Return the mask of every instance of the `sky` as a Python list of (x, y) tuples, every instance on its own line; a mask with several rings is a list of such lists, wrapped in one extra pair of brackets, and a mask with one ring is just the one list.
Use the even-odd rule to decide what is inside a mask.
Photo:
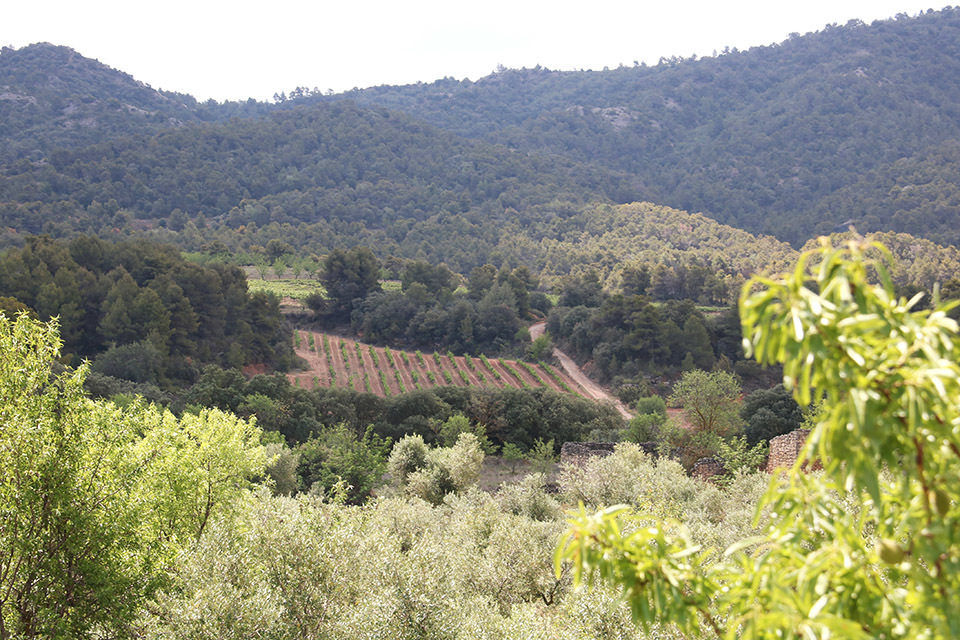
[(802, 34), (858, 18), (866, 23), (900, 14), (916, 15), (932, 6), (916, 0), (809, 0), (805, 2), (770, 0), (689, 0), (685, 2), (620, 1), (593, 2), (492, 0), (476, 3), (427, 0), (386, 1), (272, 0), (249, 1), (167, 0), (158, 3), (132, 0), (32, 0), (6, 3), (0, 23), (0, 45), (18, 47), (37, 42), (66, 45), (157, 88), (191, 94), (202, 100), (266, 99), (299, 86), (339, 92), (356, 87), (427, 82), (444, 77), (479, 79), (501, 65), (512, 68), (543, 66), (554, 70), (600, 69), (638, 61), (656, 65), (659, 57), (709, 55), (726, 47), (743, 49), (782, 41), (794, 32)]

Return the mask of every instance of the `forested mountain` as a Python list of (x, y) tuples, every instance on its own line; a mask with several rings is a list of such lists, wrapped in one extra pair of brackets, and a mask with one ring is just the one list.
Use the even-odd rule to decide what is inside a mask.
[[(539, 263), (543, 275), (568, 271), (541, 258), (554, 242), (583, 247), (620, 230), (602, 206), (644, 201), (703, 214), (733, 227), (774, 236), (798, 247), (814, 235), (855, 226), (861, 231), (903, 231), (949, 245), (960, 240), (960, 8), (865, 24), (855, 21), (767, 46), (699, 59), (676, 59), (598, 72), (555, 72), (544, 69), (502, 70), (475, 82), (449, 79), (400, 87), (379, 87), (330, 96), (300, 89), (274, 103), (199, 103), (189, 96), (157, 91), (64, 47), (34, 45), (0, 55), (0, 244), (19, 244), (28, 233), (120, 235), (186, 233), (182, 247), (202, 236), (220, 235), (231, 249), (284, 234), (320, 253), (336, 245), (376, 244), (382, 252), (446, 262), (463, 273), (486, 262)], [(609, 260), (630, 255), (615, 249)]]
[[(346, 94), (360, 102), (401, 110), (457, 133), (504, 143), (518, 149), (546, 151), (643, 176), (645, 200), (705, 214), (730, 225), (779, 237), (798, 246), (814, 234), (828, 232), (850, 219), (863, 231), (884, 230), (907, 231), (954, 245), (960, 238), (956, 148), (960, 127), (960, 9), (947, 9), (910, 18), (904, 15), (867, 25), (857, 21), (802, 36), (795, 34), (782, 43), (700, 59), (669, 59), (653, 67), (626, 67), (600, 72), (558, 72), (542, 69), (504, 70), (474, 82), (445, 79), (428, 84), (374, 87)], [(323, 96), (310, 96), (301, 100), (328, 100)]]
[(179, 229), (188, 218), (222, 216), (231, 227), (274, 222), (296, 224), (326, 221), (336, 225), (357, 225), (377, 229), (411, 225), (439, 214), (475, 213), (474, 224), (497, 224), (511, 212), (562, 197), (573, 201), (634, 199), (638, 191), (630, 177), (566, 160), (513, 151), (504, 147), (457, 137), (403, 115), (342, 102), (278, 111), (261, 119), (236, 119), (229, 122), (183, 125), (152, 136), (136, 134), (117, 137), (95, 145), (51, 152), (42, 164), (23, 160), (0, 168), (0, 214), (3, 226), (31, 234), (43, 230), (62, 234), (122, 226), (131, 216), (144, 221), (140, 227), (149, 227), (161, 219)]
[(0, 151), (0, 159), (8, 161), (24, 158), (39, 160), (55, 149), (93, 143), (108, 137), (133, 131), (156, 131), (199, 118), (193, 97), (154, 90), (126, 74), (84, 57), (70, 48), (45, 44), (38, 44), (18, 49), (4, 47), (0, 53)]

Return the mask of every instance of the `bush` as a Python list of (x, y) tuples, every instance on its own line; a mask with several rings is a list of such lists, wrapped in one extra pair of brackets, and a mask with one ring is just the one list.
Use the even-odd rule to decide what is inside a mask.
[(655, 413), (649, 413), (647, 414), (639, 413), (628, 422), (627, 426), (621, 433), (621, 440), (637, 443), (654, 442), (661, 438), (661, 429), (666, 421), (666, 416)]
[(156, 383), (159, 375), (162, 360), (160, 354), (154, 345), (148, 341), (143, 341), (124, 345), (112, 347), (96, 358), (91, 366), (91, 370), (100, 374), (137, 383)]
[(517, 466), (525, 457), (523, 451), (515, 444), (511, 442), (507, 442), (502, 447), (502, 459), (510, 465), (511, 472), (515, 474)]
[(750, 448), (746, 437), (735, 437), (727, 441), (721, 441), (717, 449), (716, 456), (728, 473), (735, 473), (741, 470), (748, 471), (756, 471), (763, 465), (766, 460), (768, 452), (767, 442), (760, 442)]
[(555, 452), (555, 443), (553, 439), (545, 442), (541, 439), (536, 439), (526, 458), (536, 473), (544, 474), (548, 472), (559, 459)]
[(506, 512), (516, 515), (520, 515), (539, 521), (547, 521), (559, 519), (561, 513), (559, 503), (546, 493), (546, 475), (542, 473), (534, 473), (524, 477), (520, 482), (502, 485), (498, 491), (496, 497), (501, 509)]
[(803, 411), (783, 385), (778, 385), (770, 389), (760, 389), (746, 396), (740, 414), (745, 423), (744, 434), (751, 445), (768, 441), (776, 436), (788, 433), (800, 427), (804, 419)]
[(534, 340), (527, 349), (527, 357), (533, 361), (537, 362), (551, 357), (553, 352), (553, 346), (549, 333), (545, 333)]
[(388, 460), (387, 469), (394, 483), (401, 485), (405, 484), (409, 475), (426, 466), (429, 448), (425, 443), (422, 436), (417, 434), (405, 436), (394, 445)]
[(496, 447), (489, 439), (486, 434), (486, 430), (483, 425), (478, 424), (474, 425), (464, 414), (457, 413), (441, 424), (438, 435), (438, 440), (442, 446), (454, 446), (458, 440), (460, 435), (464, 433), (470, 433), (476, 436), (477, 440), (485, 454), (492, 454), (496, 451)]
[(291, 495), (299, 489), (299, 481), (297, 472), (300, 456), (282, 443), (271, 443), (264, 446), (267, 463), (264, 471), (266, 476), (272, 481), (271, 489), (275, 495)]
[(340, 480), (347, 483), (347, 500), (354, 505), (363, 502), (380, 483), (386, 467), (387, 454), (390, 449), (390, 440), (379, 438), (369, 426), (362, 438), (344, 424), (326, 429), (297, 448), (300, 459), (298, 470), (302, 486), (316, 494), (327, 495)]
[(638, 415), (658, 415), (663, 419), (667, 418), (666, 404), (663, 398), (659, 396), (638, 397), (634, 403), (634, 409)]
[(433, 504), (439, 504), (447, 494), (464, 491), (478, 480), (484, 457), (484, 453), (476, 436), (471, 433), (461, 433), (452, 447), (429, 448), (418, 435), (406, 436), (398, 442), (390, 456), (388, 467), (395, 484), (406, 495), (417, 497)]

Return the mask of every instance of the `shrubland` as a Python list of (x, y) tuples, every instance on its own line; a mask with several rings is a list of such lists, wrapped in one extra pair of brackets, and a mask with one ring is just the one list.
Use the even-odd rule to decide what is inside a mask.
[[(954, 623), (949, 615), (956, 588), (955, 466), (956, 324), (941, 308), (918, 311), (886, 285), (868, 284), (869, 268), (883, 276), (882, 264), (862, 262), (855, 244), (845, 252), (825, 248), (815, 269), (745, 290), (745, 334), (761, 359), (780, 360), (800, 403), (821, 399), (805, 455), (821, 459), (824, 471), (769, 477), (741, 470), (720, 487), (690, 478), (674, 459), (650, 457), (634, 444), (622, 442), (611, 455), (560, 467), (557, 493), (549, 493), (545, 476), (536, 474), (491, 494), (477, 490), (474, 480), (485, 453), (472, 421), (447, 418), (436, 445), (414, 435), (400, 441), (387, 461), (385, 443), (342, 426), (317, 441), (318, 459), (360, 460), (389, 469), (389, 483), (372, 500), (356, 500), (344, 476), (319, 483), (315, 491), (285, 497), (293, 458), (250, 422), (214, 409), (191, 409), (179, 418), (151, 404), (89, 400), (81, 391), (86, 368), (53, 371), (60, 345), (55, 328), (22, 314), (14, 321), (0, 318), (5, 357), (0, 363), (0, 454), (9, 473), (0, 481), (0, 564), (0, 635), (169, 638), (258, 637), (564, 638), (725, 637), (952, 637)], [(719, 430), (741, 418), (730, 408), (704, 416), (703, 429)], [(269, 393), (246, 395), (221, 384), (215, 388), (227, 401), (263, 404)], [(710, 381), (691, 376), (686, 386), (715, 384), (720, 395), (730, 395), (722, 376)], [(562, 522), (561, 507), (581, 503), (569, 524)], [(261, 377), (258, 389), (282, 388), (279, 378)], [(662, 415), (660, 403), (645, 399), (646, 415)], [(591, 577), (593, 590), (577, 589), (576, 581)]]
[[(323, 491), (289, 497), (271, 495), (270, 487), (283, 491), (271, 478), (284, 475), (276, 448), (259, 444), (266, 437), (254, 424), (210, 408), (178, 418), (154, 406), (136, 402), (126, 407), (86, 398), (81, 390), (85, 368), (55, 376), (50, 368), (60, 349), (55, 327), (20, 316), (14, 322), (0, 316), (0, 334), (6, 355), (0, 373), (3, 412), (0, 430), (7, 474), (0, 483), (2, 506), (0, 633), (2, 637), (135, 637), (147, 638), (329, 637), (641, 637), (612, 591), (574, 592), (568, 575), (554, 576), (550, 553), (563, 526), (557, 499), (546, 493), (543, 476), (535, 475), (491, 495), (475, 488), (478, 465), (485, 455), (476, 435), (455, 419), (447, 431), (453, 447), (429, 447), (415, 436), (399, 443), (390, 459), (393, 489), (362, 505), (348, 505), (349, 487), (340, 479)], [(565, 495), (580, 487), (602, 502), (625, 494), (590, 490), (605, 483), (612, 467), (632, 479), (636, 488), (696, 505), (706, 527), (749, 527), (724, 490), (688, 480), (676, 464), (655, 464), (625, 444), (612, 457), (562, 472)]]
[[(689, 479), (677, 463), (655, 463), (631, 445), (624, 445), (612, 456), (562, 471), (562, 496), (545, 493), (543, 477), (535, 474), (492, 495), (466, 484), (425, 501), (416, 496), (417, 477), (397, 481), (401, 494), (352, 507), (311, 495), (292, 499), (259, 494), (241, 524), (217, 526), (178, 560), (178, 584), (158, 595), (144, 622), (149, 638), (265, 637), (346, 638), (650, 638), (631, 622), (629, 608), (603, 587), (591, 592), (573, 589), (568, 572), (555, 577), (550, 558), (555, 543), (564, 526), (557, 498), (586, 494), (595, 506), (625, 499), (639, 505), (650, 502), (671, 513), (686, 513), (698, 537), (708, 544), (729, 543), (752, 534), (753, 505), (766, 484), (760, 476), (742, 476), (727, 490)], [(404, 446), (403, 460), (424, 459)], [(668, 629), (659, 629), (653, 637), (675, 638)], [(430, 458), (431, 449), (413, 446)], [(606, 487), (611, 480), (620, 482), (617, 488)]]

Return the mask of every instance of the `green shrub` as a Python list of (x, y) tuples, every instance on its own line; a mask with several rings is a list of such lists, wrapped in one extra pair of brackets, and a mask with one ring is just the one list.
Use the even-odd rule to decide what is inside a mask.
[(550, 521), (559, 519), (561, 512), (559, 503), (546, 492), (546, 475), (542, 473), (536, 473), (525, 476), (519, 483), (503, 484), (497, 492), (497, 500), (502, 510), (515, 515), (521, 515), (539, 521)]
[(327, 429), (299, 446), (296, 451), (301, 459), (298, 469), (302, 486), (315, 494), (328, 495), (339, 480), (347, 483), (347, 498), (350, 503), (359, 503), (365, 500), (373, 489), (380, 484), (386, 465), (387, 455), (391, 448), (391, 440), (378, 437), (370, 426), (361, 438), (352, 430), (342, 424)]
[(535, 472), (543, 474), (548, 472), (559, 459), (555, 452), (555, 443), (553, 439), (546, 441), (540, 439), (536, 439), (531, 450), (527, 453), (526, 458)]
[(634, 407), (636, 414), (641, 415), (658, 415), (665, 420), (667, 416), (666, 404), (663, 398), (659, 396), (641, 397), (634, 402)]
[(291, 495), (299, 489), (299, 481), (297, 471), (299, 464), (299, 455), (281, 443), (271, 443), (264, 446), (267, 463), (264, 472), (271, 481), (271, 488), (275, 495)]
[(478, 481), (484, 456), (479, 440), (473, 433), (461, 433), (452, 447), (429, 448), (419, 435), (406, 436), (398, 442), (390, 456), (388, 467), (397, 487), (407, 495), (418, 497), (433, 504), (439, 504), (447, 494), (464, 491)]
[(462, 433), (470, 433), (476, 436), (478, 443), (485, 454), (492, 454), (496, 451), (496, 447), (489, 439), (486, 434), (486, 430), (484, 426), (479, 424), (473, 424), (465, 415), (457, 413), (452, 416), (441, 424), (438, 433), (438, 440), (444, 446), (454, 446)]

